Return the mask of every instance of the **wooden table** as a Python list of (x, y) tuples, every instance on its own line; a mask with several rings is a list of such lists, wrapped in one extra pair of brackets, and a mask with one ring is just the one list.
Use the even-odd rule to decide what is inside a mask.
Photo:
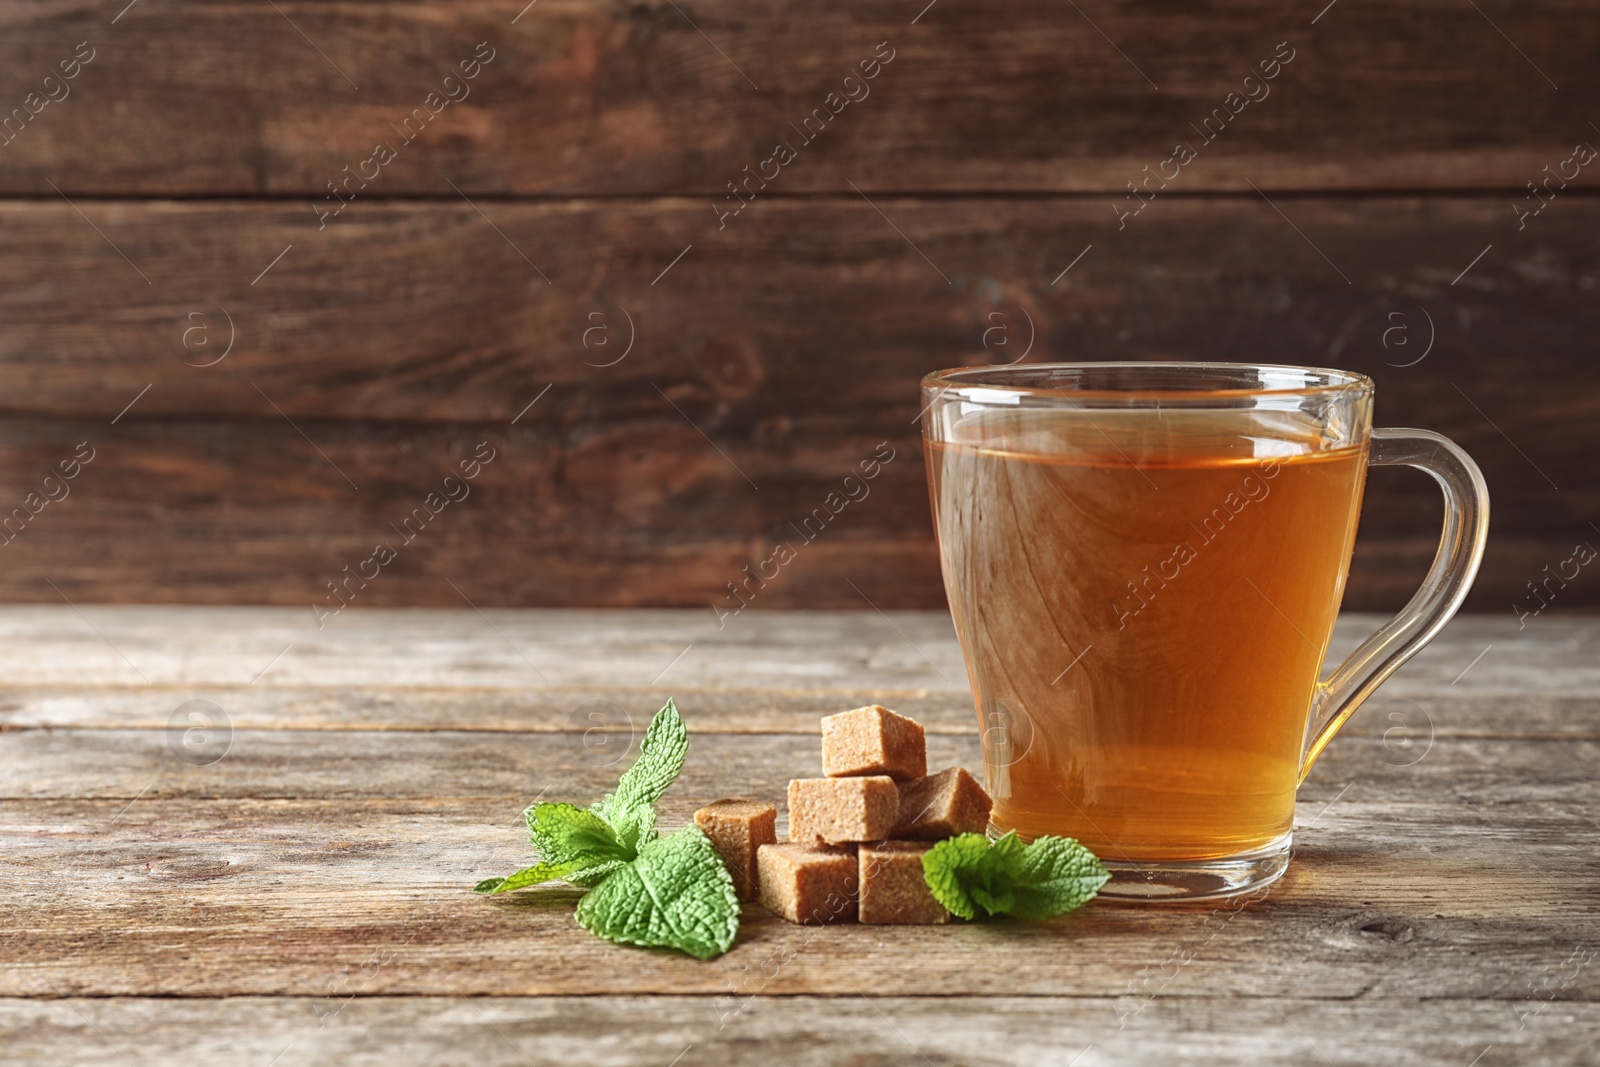
[[(975, 721), (947, 616), (931, 613), (744, 613), (719, 630), (710, 612), (347, 611), (318, 633), (303, 609), (19, 608), (0, 610), (0, 836), (5, 904), (0, 921), (0, 1061), (60, 1064), (650, 1064), (1426, 1063), (1455, 1067), (1593, 1062), (1600, 1025), (1596, 760), (1600, 713), (1600, 620), (1463, 618), (1384, 689), (1323, 758), (1301, 793), (1295, 863), (1275, 891), (1255, 904), (1161, 909), (1100, 903), (1052, 924), (796, 928), (750, 906), (736, 948), (714, 962), (609, 945), (575, 926), (572, 890), (480, 899), (468, 887), (529, 861), (518, 812), (535, 797), (593, 800), (628, 762), (630, 737), (669, 694), (677, 697), (693, 738), (685, 773), (663, 801), (666, 829), (718, 794), (781, 798), (787, 778), (817, 772), (819, 714), (879, 699), (924, 721), (934, 764), (979, 764)], [(212, 701), (232, 722), (195, 753), (168, 721), (189, 700)], [(1342, 654), (1375, 620), (1346, 616), (1334, 644)]]

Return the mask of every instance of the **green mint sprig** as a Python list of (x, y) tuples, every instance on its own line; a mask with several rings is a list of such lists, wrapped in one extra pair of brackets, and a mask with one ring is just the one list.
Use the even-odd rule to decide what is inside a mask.
[(617, 942), (646, 946), (671, 946), (702, 960), (717, 956), (729, 950), (739, 928), (739, 905), (734, 885), (719, 853), (699, 826), (691, 825), (675, 833), (643, 843), (636, 859), (618, 868), (578, 901), (576, 916), (579, 923), (596, 934)]
[(1013, 831), (994, 841), (979, 833), (968, 833), (941, 841), (923, 855), (924, 879), (933, 896), (949, 911), (968, 921), (983, 915), (1007, 914), (1026, 920), (1044, 920), (1077, 908), (1091, 900), (1111, 876), (1095, 854), (1071, 838), (1043, 836), (1025, 845)]
[(560, 879), (592, 890), (578, 902), (576, 920), (593, 933), (620, 943), (676, 948), (700, 959), (715, 957), (731, 948), (739, 926), (739, 905), (732, 879), (721, 857), (702, 830), (692, 825), (665, 837), (657, 835), (654, 805), (680, 772), (687, 752), (688, 735), (674, 702), (669, 700), (648, 726), (637, 761), (622, 775), (616, 789), (587, 810), (566, 803), (539, 803), (526, 810), (524, 818), (541, 862), (506, 877), (486, 879), (473, 887), (476, 893), (492, 895)]

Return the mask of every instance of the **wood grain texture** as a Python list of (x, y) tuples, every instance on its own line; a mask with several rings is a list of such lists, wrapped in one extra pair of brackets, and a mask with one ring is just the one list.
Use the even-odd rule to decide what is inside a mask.
[[(653, 689), (451, 689), (434, 687), (324, 688), (159, 685), (97, 691), (89, 698), (80, 689), (57, 687), (0, 687), (0, 731), (28, 728), (165, 730), (175, 709), (190, 699), (208, 700), (225, 710), (233, 729), (317, 731), (396, 730), (544, 734), (577, 732), (579, 749), (602, 761), (627, 750), (668, 694), (691, 712), (696, 733), (762, 734), (813, 730), (821, 716), (876, 702), (888, 703), (936, 734), (980, 734), (979, 723), (967, 693), (891, 689), (798, 692), (702, 690), (664, 683)], [(1359, 711), (1342, 729), (1343, 735), (1382, 737), (1399, 727), (1396, 736), (1468, 738), (1501, 738), (1508, 694), (1461, 691), (1448, 697), (1419, 693), (1409, 697), (1405, 685), (1397, 683)], [(1521, 720), (1516, 735), (1523, 738), (1600, 740), (1594, 698), (1539, 693), (1516, 695)]]
[[(735, 950), (708, 965), (669, 953), (640, 953), (623, 960), (572, 921), (573, 890), (552, 889), (494, 901), (469, 894), (475, 881), (531, 863), (519, 812), (529, 799), (595, 797), (616, 778), (616, 766), (589, 765), (579, 736), (461, 743), (441, 734), (235, 735), (233, 750), (209, 769), (182, 766), (159, 739), (74, 731), (50, 740), (7, 732), (0, 740), (7, 764), (25, 769), (0, 803), (11, 915), (0, 994), (82, 995), (297, 993), (350, 956), (387, 946), (397, 957), (363, 987), (368, 994), (728, 993), (772, 955), (804, 961), (761, 977), (749, 994), (844, 993), (867, 965), (887, 990), (916, 995), (1064, 994), (1251, 995), (1250, 981), (1320, 999), (1388, 995), (1522, 999), (1527, 991), (1507, 976), (1536, 973), (1555, 949), (1592, 940), (1593, 918), (1571, 904), (1600, 892), (1600, 864), (1582, 839), (1599, 812), (1589, 786), (1600, 749), (1592, 742), (1436, 741), (1416, 764), (1397, 766), (1380, 739), (1341, 739), (1302, 794), (1295, 866), (1280, 886), (1258, 902), (1173, 911), (1104, 904), (1060, 922), (878, 930), (797, 928), (750, 906)], [(819, 751), (814, 734), (759, 738), (696, 737), (685, 773), (662, 804), (663, 828), (683, 826), (697, 806), (721, 794), (778, 798), (788, 778), (815, 773)], [(1193, 982), (1139, 989), (1181, 941), (1210, 936), (1222, 922), (1221, 959), (1194, 962)], [(976, 766), (976, 744), (934, 739), (930, 760)], [(1565, 987), (1564, 999), (1594, 999), (1600, 989), (1589, 970)], [(1362, 929), (1381, 920), (1412, 932), (1403, 942)], [(1495, 968), (1462, 967), (1464, 954), (1496, 960)]]
[(1160, 1062), (1232, 1067), (1241, 1062), (1460, 1067), (1479, 1055), (1481, 1065), (1538, 1064), (1544, 1067), (1580, 1067), (1589, 1063), (1600, 1007), (1570, 1000), (1515, 1007), (1496, 1001), (1391, 998), (1348, 1001), (1307, 1000), (1281, 989), (1260, 1002), (1202, 996), (1137, 1005), (1111, 997), (986, 997), (979, 1001), (888, 997), (792, 997), (768, 999), (740, 1013), (732, 1003), (689, 997), (526, 998), (366, 997), (231, 998), (226, 1001), (148, 998), (0, 1000), (0, 1026), (19, 1062), (98, 1067), (119, 1053), (130, 1067), (231, 1058), (264, 1065), (278, 1054), (298, 1064), (376, 1067), (405, 1063), (468, 1067), (584, 1062), (599, 1067), (685, 1063), (741, 1067), (762, 1051), (801, 1067), (832, 1067), (847, 1047), (851, 1065), (1066, 1065), (1076, 1056), (1079, 1067)]
[[(46, 470), (86, 440), (100, 452), (72, 498), (52, 507), (8, 549), (0, 590), (10, 600), (54, 599), (47, 578), (76, 600), (296, 603), (367, 553), (477, 441), (493, 440), (506, 453), (466, 503), (364, 595), (374, 604), (455, 604), (447, 576), (480, 604), (735, 605), (726, 585), (767, 557), (881, 444), (894, 452), (868, 499), (850, 508), (759, 598), (762, 606), (840, 607), (870, 601), (884, 608), (942, 604), (916, 433), (918, 376), (941, 366), (1014, 358), (991, 331), (999, 321), (1028, 358), (1160, 357), (1333, 363), (1375, 374), (1380, 423), (1436, 428), (1462, 443), (1485, 466), (1495, 503), (1489, 556), (1471, 607), (1507, 612), (1587, 537), (1600, 506), (1591, 405), (1596, 373), (1584, 341), (1600, 324), (1591, 289), (1600, 278), (1599, 201), (1558, 200), (1569, 221), (1516, 232), (1504, 199), (1292, 199), (1287, 220), (1261, 199), (1158, 199), (1119, 233), (1105, 205), (1082, 201), (880, 199), (891, 225), (858, 198), (765, 202), (720, 235), (702, 207), (684, 201), (487, 205), (494, 226), (469, 205), (356, 204), (324, 232), (291, 207), (243, 204), (85, 204), (85, 219), (67, 204), (0, 205), (0, 221), (15, 238), (0, 259), (0, 282), (16, 294), (0, 345), (2, 499), (20, 504)], [(1431, 556), (1438, 505), (1430, 482), (1411, 471), (1374, 473), (1347, 608), (1396, 608), (1410, 595)], [(1600, 583), (1585, 577), (1557, 593), (1553, 611), (1600, 603)], [(1399, 317), (1431, 351), (1413, 367), (1411, 349), (1383, 343)], [(1057, 285), (1052, 280), (1089, 243), (1094, 249)], [(250, 281), (290, 244), (288, 255), (254, 286)]]
[[(786, 139), (802, 153), (782, 174), (783, 192), (908, 190), (1117, 191), (1162, 160), (1275, 52), (1295, 57), (1183, 176), (1188, 191), (1311, 188), (1517, 189), (1592, 135), (1585, 103), (1600, 85), (1590, 59), (1600, 44), (1600, 29), (1583, 0), (1468, 6), (1431, 0), (1381, 4), (1346, 1), (1325, 15), (1260, 0), (1234, 0), (1204, 5), (1086, 3), (1076, 11), (1039, 0), (940, 5), (918, 18), (915, 2), (780, 6), (755, 13), (732, 0), (680, 4), (545, 0), (525, 14), (519, 1), (409, 3), (243, 2), (146, 4), (120, 17), (67, 0), (11, 6), (0, 34), (0, 70), (7, 70), (5, 107), (17, 106), (81, 40), (98, 50), (63, 103), (46, 105), (5, 150), (0, 190), (54, 197), (48, 181), (70, 193), (317, 196), (383, 141), (401, 153), (378, 180), (383, 195), (468, 193), (538, 195), (717, 195)], [(497, 50), (461, 102), (446, 107), (409, 146), (396, 128), (483, 41)], [(883, 41), (894, 58), (809, 146), (795, 130)]]
[[(5, 797), (43, 799), (76, 796), (108, 799), (174, 796), (364, 798), (513, 797), (512, 815), (544, 788), (559, 796), (602, 794), (628, 762), (623, 745), (602, 751), (577, 732), (509, 738), (489, 731), (234, 731), (226, 760), (194, 769), (176, 759), (171, 749), (177, 730), (27, 730), (0, 733), (0, 750), (19, 769), (5, 785)], [(817, 741), (807, 734), (708, 734), (698, 747), (703, 765), (686, 771), (681, 789), (694, 797), (714, 793), (719, 780), (774, 800), (791, 777), (816, 777)], [(1404, 778), (1410, 784), (1454, 780), (1463, 787), (1480, 780), (1475, 764), (1492, 754), (1511, 770), (1537, 774), (1542, 760), (1551, 759), (1545, 788), (1565, 794), (1576, 790), (1584, 768), (1592, 769), (1597, 743), (1587, 738), (1551, 738), (1569, 750), (1559, 758), (1502, 738), (1446, 738), (1435, 732), (1431, 749), (1418, 744), (1414, 756), (1429, 767)], [(929, 758), (933, 766), (982, 764), (976, 732), (970, 735), (932, 735)], [(1380, 734), (1349, 738), (1348, 769), (1375, 762), (1374, 773), (1402, 762)], [(1417, 725), (1418, 740), (1427, 741), (1424, 726)]]
[[(112, 201), (86, 204), (0, 202), (0, 225), (10, 238), (0, 261), (0, 282), (12, 295), (0, 348), (0, 382), (9, 414), (111, 421), (147, 384), (156, 383), (117, 425), (163, 420), (283, 422), (273, 405), (298, 422), (510, 424), (560, 434), (570, 449), (589, 441), (645, 438), (669, 450), (700, 438), (669, 398), (740, 463), (825, 446), (821, 433), (914, 442), (920, 376), (944, 367), (993, 362), (1156, 358), (1334, 364), (1376, 376), (1381, 422), (1420, 422), (1459, 437), (1508, 483), (1549, 474), (1557, 484), (1596, 494), (1581, 421), (1600, 373), (1582, 362), (1585, 338), (1599, 328), (1600, 200), (1559, 200), (1520, 234), (1504, 196), (1292, 198), (1281, 203), (1292, 223), (1261, 198), (1158, 198), (1120, 230), (1108, 204), (1084, 199), (883, 198), (871, 204), (846, 196), (758, 203), (720, 234), (711, 213), (686, 200), (489, 203), (486, 218), (466, 203), (358, 202), (324, 231), (291, 205)], [(575, 481), (606, 478), (605, 463), (581, 453), (567, 459)], [(1517, 454), (1484, 418), (1485, 412), (1534, 462)], [(1408, 343), (1384, 333), (1407, 320)]]
[[(354, 611), (317, 633), (283, 609), (89, 608), (0, 610), (0, 675), (17, 676), (0, 698), (0, 881), (9, 909), (0, 933), (0, 1024), (10, 1063), (173, 1062), (213, 1056), (345, 1063), (558, 1062), (666, 1064), (689, 1048), (705, 1062), (836, 1062), (846, 1047), (860, 1063), (1147, 1063), (1152, 1056), (1207, 1064), (1241, 1057), (1345, 1063), (1585, 1062), (1596, 996), (1594, 900), (1600, 868), (1586, 837), (1600, 811), (1592, 783), (1600, 749), (1599, 624), (1582, 621), (1461, 618), (1400, 675), (1319, 761), (1299, 798), (1296, 859), (1283, 883), (1246, 905), (1151, 909), (1100, 903), (1061, 922), (921, 928), (793, 927), (750, 905), (735, 949), (712, 963), (602, 944), (572, 922), (570, 889), (486, 901), (467, 886), (529, 858), (518, 812), (531, 798), (597, 796), (628, 752), (594, 744), (628, 739), (624, 725), (587, 719), (584, 701), (641, 712), (673, 686), (693, 735), (687, 769), (662, 802), (664, 827), (684, 825), (697, 805), (725, 793), (770, 797), (820, 759), (816, 714), (881, 692), (929, 717), (931, 762), (975, 762), (978, 736), (963, 714), (959, 660), (944, 613), (764, 613), (719, 631), (697, 612)], [(237, 711), (227, 756), (204, 768), (174, 758), (161, 704), (213, 698)], [(1344, 617), (1333, 654), (1345, 652), (1376, 620)], [(533, 680), (511, 646), (550, 658), (554, 679)], [(616, 682), (659, 668), (688, 643), (662, 687)], [(152, 680), (129, 683), (133, 663)]]
[[(682, 610), (348, 610), (319, 631), (308, 612), (289, 608), (41, 605), (0, 609), (0, 672), (13, 692), (49, 692), (69, 683), (82, 697), (117, 701), (118, 726), (138, 726), (147, 714), (130, 710), (148, 694), (228, 690), (254, 693), (253, 701), (276, 701), (298, 691), (359, 691), (373, 723), (412, 713), (380, 710), (402, 696), (429, 699), (440, 692), (529, 703), (547, 715), (559, 693), (633, 691), (635, 700), (694, 690), (722, 701), (753, 699), (847, 701), (866, 691), (922, 700), (970, 701), (970, 689), (947, 612), (748, 612), (720, 627), (713, 613)], [(1546, 698), (1592, 699), (1600, 689), (1600, 620), (1541, 618), (1520, 629), (1513, 618), (1460, 615), (1382, 688), (1384, 695), (1438, 701), (1482, 698), (1486, 709), (1517, 707), (1519, 724), (1548, 723), (1520, 716), (1525, 703)], [(1337, 621), (1328, 657), (1340, 659), (1384, 622), (1383, 616), (1346, 613)], [(336, 714), (347, 722), (363, 721), (354, 712), (330, 713), (303, 728), (318, 728)], [(69, 726), (48, 711), (44, 719), (22, 725)]]

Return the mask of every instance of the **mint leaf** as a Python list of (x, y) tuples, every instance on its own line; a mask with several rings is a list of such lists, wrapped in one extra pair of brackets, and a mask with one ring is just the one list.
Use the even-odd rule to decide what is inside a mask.
[(621, 851), (614, 829), (593, 812), (567, 803), (541, 803), (527, 809), (524, 815), (533, 842), (545, 858), (554, 861), (589, 853)]
[(969, 920), (980, 915), (1008, 914), (1028, 920), (1043, 920), (1087, 904), (1111, 876), (1091, 852), (1073, 839), (1044, 836), (1025, 846), (1013, 831), (992, 842), (982, 834), (968, 833), (938, 843), (923, 856), (924, 878), (933, 896), (952, 913)]
[(1047, 836), (1036, 839), (1024, 850), (1018, 884), (1014, 890), (1015, 903), (1008, 913), (1025, 920), (1043, 920), (1080, 907), (1096, 896), (1099, 890), (1110, 878), (1110, 874), (1095, 855), (1073, 839)]
[(642, 742), (636, 762), (623, 774), (616, 789), (587, 810), (564, 802), (531, 805), (523, 814), (533, 843), (541, 857), (540, 863), (506, 877), (483, 880), (473, 890), (481, 894), (501, 893), (557, 879), (592, 888), (577, 904), (577, 921), (596, 934), (622, 943), (676, 948), (703, 960), (728, 951), (738, 931), (740, 908), (733, 882), (722, 858), (703, 831), (692, 825), (664, 839), (656, 836), (654, 804), (680, 773), (688, 747), (688, 736), (674, 702), (669, 700), (653, 719)]
[(577, 903), (577, 921), (592, 932), (613, 941), (645, 946), (675, 948), (705, 960), (729, 950), (738, 931), (739, 905), (731, 877), (709, 838), (693, 824), (669, 836), (644, 842), (635, 861), (617, 868)]
[(966, 833), (938, 843), (923, 856), (924, 880), (935, 899), (952, 913), (969, 921), (976, 917), (975, 906), (967, 886), (977, 873), (986, 869), (989, 862), (989, 840), (982, 833)]
[(542, 862), (502, 878), (492, 878), (479, 882), (473, 889), (474, 893), (489, 895), (509, 891), (543, 883), (566, 877), (569, 872), (577, 869), (570, 865), (554, 864)]
[(652, 720), (643, 739), (637, 760), (622, 776), (615, 791), (607, 795), (591, 809), (616, 831), (617, 840), (627, 849), (637, 850), (644, 842), (655, 838), (655, 814), (653, 806), (681, 771), (688, 747), (688, 735), (674, 702), (670, 698)]
[(594, 885), (610, 872), (633, 858), (634, 852), (621, 846), (610, 826), (591, 811), (568, 804), (545, 803), (532, 806), (524, 812), (530, 835), (542, 859), (539, 863), (506, 877), (483, 880), (474, 887), (474, 893), (496, 894), (560, 879), (582, 886)]
[(546, 864), (559, 865), (565, 868), (561, 877), (577, 885), (593, 885), (619, 865), (634, 858), (635, 850), (622, 845), (612, 827), (592, 811), (563, 803), (546, 803), (532, 806), (524, 814), (533, 843)]
[(473, 891), (487, 894), (503, 892), (559, 878), (580, 886), (595, 886), (625, 864), (634, 860), (643, 844), (656, 839), (654, 805), (682, 769), (689, 739), (674, 702), (670, 698), (649, 725), (636, 762), (623, 774), (615, 791), (587, 810), (563, 802), (531, 805), (523, 814), (533, 843), (540, 856), (540, 863), (505, 878), (484, 880)]

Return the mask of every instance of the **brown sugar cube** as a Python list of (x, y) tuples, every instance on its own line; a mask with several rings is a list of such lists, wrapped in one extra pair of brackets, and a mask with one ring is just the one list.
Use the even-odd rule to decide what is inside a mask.
[(987, 826), (992, 807), (992, 800), (981, 785), (964, 768), (952, 767), (932, 775), (899, 785), (899, 816), (890, 836), (897, 839), (934, 841), (969, 832), (983, 832)]
[(721, 856), (733, 879), (740, 901), (756, 900), (758, 881), (757, 851), (762, 845), (776, 842), (775, 824), (776, 812), (774, 805), (748, 800), (722, 799), (695, 811), (694, 822), (708, 837)]
[(759, 900), (767, 909), (791, 922), (813, 924), (835, 921), (850, 921), (856, 918), (859, 870), (855, 846), (813, 846), (792, 843), (761, 845), (757, 854), (759, 873)]
[(898, 781), (909, 781), (927, 774), (925, 737), (922, 725), (879, 705), (872, 705), (821, 718), (823, 774), (832, 777), (863, 775), (887, 775)]
[(924, 880), (923, 854), (933, 847), (933, 843), (909, 841), (887, 841), (859, 846), (859, 884), (858, 915), (860, 923), (877, 924), (935, 924), (948, 922), (951, 914), (933, 896)]
[(834, 844), (886, 839), (890, 836), (898, 813), (899, 797), (895, 782), (887, 776), (799, 779), (790, 780), (787, 793), (791, 841), (806, 844), (818, 841)]

